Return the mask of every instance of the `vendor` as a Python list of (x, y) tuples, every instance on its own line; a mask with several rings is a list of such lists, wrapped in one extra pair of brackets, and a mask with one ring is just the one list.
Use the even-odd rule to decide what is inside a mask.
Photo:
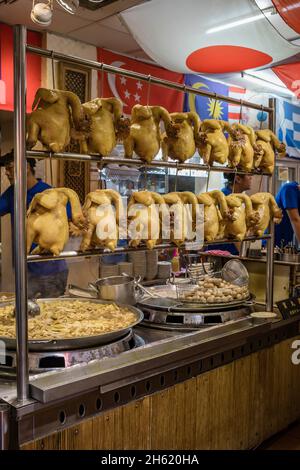
[(224, 173), (223, 175), (225, 180), (226, 180), (224, 189), (222, 187), (222, 191), (225, 195), (226, 196), (232, 194), (232, 192), (237, 193), (243, 193), (243, 192), (251, 189), (252, 179), (252, 175), (245, 174)]
[[(34, 298), (37, 297), (57, 297), (64, 294), (66, 288), (68, 275), (68, 268), (65, 260), (59, 260), (55, 261), (28, 263), (28, 297)], [(0, 197), (0, 216), (11, 214), (11, 219), (12, 233), (14, 229), (14, 154), (12, 150), (10, 153), (0, 157), (0, 166), (5, 166), (5, 173), (10, 183), (9, 187)], [(35, 177), (35, 171), (36, 161), (31, 158), (27, 158), (27, 208), (35, 195), (47, 189), (52, 188), (48, 184)], [(69, 218), (71, 216), (70, 205), (67, 209)]]
[(283, 217), (281, 223), (275, 226), (275, 246), (281, 247), (294, 242), (294, 235), (299, 244), (300, 240), (300, 213), (299, 215), (300, 207), (300, 185), (296, 182), (288, 182), (282, 186), (276, 196), (276, 201), (283, 213)]

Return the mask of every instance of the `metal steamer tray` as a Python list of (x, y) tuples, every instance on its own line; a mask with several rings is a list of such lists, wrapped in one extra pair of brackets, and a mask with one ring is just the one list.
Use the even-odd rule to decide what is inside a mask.
[[(119, 329), (112, 332), (86, 337), (71, 338), (47, 340), (42, 339), (28, 340), (28, 347), (29, 351), (47, 351), (72, 350), (86, 348), (108, 344), (127, 335), (133, 327), (142, 321), (144, 316), (141, 310), (133, 306), (120, 304), (115, 302), (81, 298), (80, 301), (83, 302), (101, 304), (108, 304), (115, 303), (117, 306), (125, 308), (129, 310), (135, 314), (135, 318), (133, 322), (124, 328)], [(75, 302), (80, 299), (65, 297), (60, 298), (48, 299), (37, 299), (41, 302), (45, 302), (50, 303), (55, 301), (66, 302)], [(16, 340), (11, 338), (4, 337), (0, 337), (0, 340), (4, 341), (7, 349), (10, 350), (16, 350)], [(4, 305), (11, 305), (11, 302), (8, 302)]]
[[(225, 304), (202, 304), (183, 302), (176, 298), (176, 292), (173, 286), (168, 286), (170, 294), (170, 298), (158, 298), (148, 297), (139, 302), (138, 306), (144, 311), (144, 325), (160, 328), (181, 329), (198, 329), (199, 327), (219, 324), (234, 320), (250, 314), (254, 299), (253, 294), (247, 299), (228, 302)], [(157, 286), (157, 294), (164, 293), (166, 286)]]

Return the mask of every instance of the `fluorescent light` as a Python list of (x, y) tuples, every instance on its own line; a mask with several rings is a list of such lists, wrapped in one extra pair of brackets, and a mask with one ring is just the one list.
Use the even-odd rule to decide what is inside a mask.
[(269, 11), (263, 14), (261, 13), (254, 16), (253, 16), (239, 20), (233, 22), (227, 23), (217, 27), (214, 27), (206, 31), (206, 34), (210, 34), (229, 29), (242, 25), (260, 20), (271, 15), (273, 11)]
[(290, 90), (286, 87), (275, 84), (272, 83), (267, 80), (256, 77), (250, 74), (242, 72), (241, 76), (245, 79), (249, 81), (249, 82), (257, 84), (263, 87), (271, 89), (278, 92), (279, 93), (284, 93), (295, 97), (295, 93)]

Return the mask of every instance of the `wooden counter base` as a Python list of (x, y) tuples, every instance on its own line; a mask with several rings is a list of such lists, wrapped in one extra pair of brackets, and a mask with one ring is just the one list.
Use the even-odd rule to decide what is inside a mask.
[(71, 449), (153, 449), (244, 449), (253, 448), (269, 437), (286, 427), (291, 423), (300, 418), (300, 365), (293, 365), (291, 359), (294, 350), (290, 347), (299, 336), (284, 341), (187, 380), (169, 388), (126, 405), (101, 413), (74, 426), (52, 434), (44, 438), (23, 445), (20, 449)]

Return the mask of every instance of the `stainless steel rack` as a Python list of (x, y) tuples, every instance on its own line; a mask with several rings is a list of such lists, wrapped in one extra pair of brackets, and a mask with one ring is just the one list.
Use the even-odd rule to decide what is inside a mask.
[[(16, 319), (17, 357), (17, 397), (20, 403), (25, 404), (29, 397), (28, 353), (27, 342), (28, 338), (27, 293), (27, 261), (33, 261), (56, 260), (60, 258), (100, 256), (108, 253), (103, 250), (97, 250), (83, 254), (76, 252), (64, 252), (58, 257), (36, 256), (26, 256), (26, 156), (31, 156), (37, 158), (50, 158), (89, 161), (98, 161), (102, 164), (115, 163), (130, 165), (146, 166), (140, 160), (132, 159), (101, 158), (95, 155), (83, 155), (72, 153), (51, 154), (50, 152), (26, 152), (25, 120), (26, 112), (26, 51), (53, 60), (61, 60), (71, 64), (75, 64), (109, 73), (121, 75), (185, 92), (217, 99), (242, 106), (267, 112), (269, 116), (270, 128), (274, 129), (274, 107), (272, 103), (267, 107), (246, 101), (232, 98), (174, 83), (164, 80), (111, 66), (101, 63), (32, 46), (26, 45), (26, 26), (16, 25), (14, 29), (14, 128), (15, 172), (14, 176), (15, 186), (14, 220), (15, 224), (14, 238), (15, 260)], [(262, 237), (267, 240), (267, 274), (266, 307), (268, 311), (273, 309), (273, 253), (274, 231), (271, 223), (270, 234)], [(179, 169), (189, 169), (238, 173), (246, 173), (238, 170), (223, 167), (211, 167), (189, 163), (179, 164), (172, 162), (153, 161), (149, 166), (173, 167)], [(117, 249), (116, 253), (120, 252), (124, 253), (133, 249)], [(272, 193), (273, 178), (271, 178), (269, 188)], [(162, 245), (155, 248), (166, 248), (172, 245)], [(246, 239), (250, 241), (257, 238), (250, 237)], [(146, 249), (142, 246), (137, 249)], [(221, 241), (225, 243), (229, 241)]]

